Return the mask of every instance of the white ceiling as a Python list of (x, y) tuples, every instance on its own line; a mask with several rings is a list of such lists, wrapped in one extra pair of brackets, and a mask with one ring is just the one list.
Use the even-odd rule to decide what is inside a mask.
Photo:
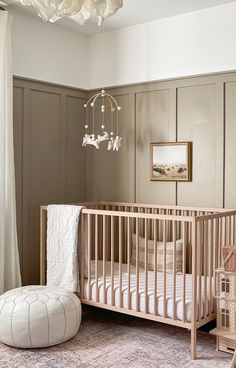
[[(232, 0), (142, 0), (124, 0), (124, 6), (116, 14), (106, 20), (102, 29), (102, 31), (109, 31), (109, 30), (121, 28), (147, 22), (154, 20), (165, 18), (198, 10), (232, 2)], [(57, 22), (57, 24), (89, 35), (97, 33), (101, 31), (97, 25), (97, 21), (95, 17), (88, 20), (84, 26), (81, 26), (69, 19), (64, 19)], [(15, 0), (4, 0), (5, 3), (11, 4), (9, 8), (19, 12), (22, 12), (31, 16), (36, 16), (33, 8), (27, 7), (18, 4), (13, 4)]]

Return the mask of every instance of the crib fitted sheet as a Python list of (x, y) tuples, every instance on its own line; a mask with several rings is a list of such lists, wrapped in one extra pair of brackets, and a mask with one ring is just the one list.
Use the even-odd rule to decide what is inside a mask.
[[(130, 309), (134, 311), (139, 311), (145, 313), (145, 273), (143, 268), (139, 268), (139, 285), (138, 298), (139, 308), (136, 307), (136, 267), (130, 265)], [(105, 274), (106, 272), (106, 289), (105, 287), (106, 303), (104, 300), (103, 275), (103, 262), (98, 260), (98, 300), (101, 304), (111, 304), (111, 262), (106, 261)], [(197, 304), (197, 314), (201, 309), (201, 318), (204, 314), (204, 303), (206, 314), (213, 309), (213, 298), (210, 298), (210, 278), (213, 284), (213, 278), (207, 276), (205, 284), (207, 285), (206, 301), (205, 302), (204, 281), (204, 277), (201, 275), (201, 305)], [(179, 320), (183, 319), (183, 274), (176, 274), (176, 301), (175, 317)], [(174, 277), (173, 273), (166, 273), (166, 307), (167, 317), (173, 318), (173, 293)], [(164, 276), (163, 272), (157, 272), (157, 316), (164, 316)], [(186, 321), (191, 322), (191, 304), (192, 278), (192, 274), (185, 274), (185, 317)], [(148, 280), (147, 301), (147, 313), (154, 314), (154, 271), (147, 271)], [(128, 281), (127, 264), (122, 264), (122, 307), (128, 309)], [(119, 263), (114, 262), (114, 305), (119, 307), (119, 297), (120, 293), (119, 288)], [(91, 300), (96, 301), (96, 293), (95, 266), (95, 262), (91, 260), (91, 280), (90, 284), (91, 290)], [(89, 286), (88, 279), (84, 277), (84, 299), (88, 299), (89, 295)]]

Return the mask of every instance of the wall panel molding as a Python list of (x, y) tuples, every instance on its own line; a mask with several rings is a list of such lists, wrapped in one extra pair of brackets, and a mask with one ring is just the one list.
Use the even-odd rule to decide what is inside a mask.
[[(236, 207), (236, 197), (234, 188), (236, 187), (236, 172), (233, 168), (236, 142), (235, 120), (236, 112), (236, 72), (226, 72), (207, 75), (187, 77), (186, 78), (144, 83), (126, 86), (109, 88), (109, 92), (115, 95), (124, 94), (135, 96), (135, 102), (129, 105), (129, 109), (123, 119), (134, 128), (135, 145), (131, 148), (135, 167), (133, 188), (135, 201), (189, 205), (217, 207)], [(186, 183), (150, 182), (148, 173), (149, 167), (149, 143), (156, 140), (166, 141), (192, 140), (194, 152), (193, 163), (193, 183)], [(101, 189), (105, 181), (110, 181), (107, 176), (100, 179), (100, 184), (96, 183), (99, 175), (97, 166), (90, 165), (90, 190), (93, 194), (93, 199), (101, 198)], [(169, 90), (169, 99), (168, 118), (160, 117), (161, 109), (158, 103), (157, 95)], [(197, 121), (202, 113), (202, 118), (207, 118), (207, 122), (198, 127)], [(110, 195), (117, 199), (117, 189), (114, 184)], [(94, 162), (99, 159), (94, 151), (88, 154), (94, 156)], [(141, 109), (141, 101), (145, 101), (146, 107)], [(192, 96), (192, 103), (189, 94), (190, 91)], [(125, 147), (126, 143), (125, 139), (122, 146)], [(90, 95), (95, 91), (89, 91)], [(123, 196), (119, 192), (119, 198)], [(124, 159), (123, 165), (127, 164)], [(129, 121), (130, 116), (134, 118)], [(211, 116), (206, 115), (210, 112)], [(201, 158), (201, 162), (197, 161)]]
[(236, 167), (235, 163), (236, 157), (236, 81), (231, 81), (227, 80), (225, 84), (225, 207), (232, 208), (236, 208)]
[(175, 183), (160, 183), (150, 181), (150, 171), (149, 167), (150, 159), (150, 142), (171, 141), (175, 141), (176, 134), (175, 127), (175, 110), (172, 104), (173, 94), (173, 89), (164, 88), (146, 92), (136, 93), (136, 176), (136, 198), (137, 202), (145, 202), (149, 203), (159, 201), (160, 204), (175, 204), (176, 198), (176, 188)]
[(14, 78), (14, 131), (15, 153), (17, 209), (17, 219), (22, 278), (24, 284), (37, 284), (39, 280), (39, 206), (42, 204), (75, 202), (86, 199), (86, 184), (84, 179), (86, 174), (86, 152), (82, 149), (81, 145), (84, 122), (84, 111), (83, 104), (88, 94), (81, 91), (18, 78)]
[(220, 109), (221, 103), (221, 92), (218, 88), (217, 84), (199, 84), (196, 86), (191, 86), (178, 89), (178, 141), (193, 141), (193, 153), (192, 157), (193, 179), (191, 183), (177, 183), (178, 189), (178, 205), (194, 205), (210, 207), (223, 207), (223, 129), (222, 118)]
[(15, 87), (13, 91), (13, 97), (14, 103), (13, 108), (14, 122), (13, 120), (14, 126), (13, 132), (14, 134), (14, 145), (15, 167), (15, 175), (17, 179), (16, 186), (16, 199), (17, 221), (18, 243), (20, 260), (21, 270), (23, 266), (23, 212), (23, 198), (22, 194), (23, 190), (23, 131), (24, 109), (24, 89), (21, 87)]

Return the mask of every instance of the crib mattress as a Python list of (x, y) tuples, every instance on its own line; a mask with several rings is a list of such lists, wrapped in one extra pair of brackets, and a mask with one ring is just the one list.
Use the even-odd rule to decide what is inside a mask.
[[(139, 271), (139, 284), (138, 301), (139, 307), (137, 310), (136, 301), (136, 296), (137, 292), (136, 287), (136, 268), (131, 265), (130, 270), (131, 275), (130, 280), (130, 309), (134, 311), (139, 311), (145, 313), (145, 276), (144, 269), (140, 268)], [(98, 261), (98, 302), (105, 304), (111, 304), (111, 263), (107, 261), (106, 264), (106, 286), (105, 291), (106, 299), (106, 303), (104, 301), (103, 274), (103, 265), (102, 261)], [(176, 301), (175, 317), (179, 320), (183, 320), (183, 278), (182, 274), (176, 274)], [(166, 307), (167, 317), (173, 318), (173, 273), (166, 273)], [(164, 299), (164, 291), (163, 282), (164, 274), (161, 272), (157, 272), (157, 293), (156, 297), (157, 303), (157, 316), (164, 316), (164, 307), (163, 303)], [(191, 323), (191, 303), (192, 281), (192, 274), (186, 274), (185, 285), (185, 320)], [(201, 317), (203, 317), (204, 311), (204, 304), (205, 302), (206, 313), (213, 310), (213, 300), (210, 299), (210, 277), (207, 277), (207, 297), (204, 303), (204, 279), (202, 275), (202, 292), (201, 305), (197, 304), (197, 314), (199, 310), (201, 310)], [(147, 313), (154, 314), (154, 271), (148, 271)], [(127, 266), (126, 264), (122, 264), (122, 307), (128, 309), (128, 279)], [(119, 301), (119, 263), (114, 262), (114, 305), (118, 307), (120, 306)], [(91, 300), (96, 301), (96, 283), (94, 275), (95, 266), (95, 262), (91, 261)], [(84, 277), (84, 298), (87, 299), (89, 295), (88, 290), (88, 279)]]

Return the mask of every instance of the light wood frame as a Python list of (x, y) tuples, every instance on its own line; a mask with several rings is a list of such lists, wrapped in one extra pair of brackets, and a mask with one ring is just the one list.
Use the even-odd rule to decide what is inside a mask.
[[(179, 182), (177, 181), (184, 182), (188, 182), (192, 181), (192, 142), (156, 142), (154, 143), (150, 143), (150, 180), (153, 181), (172, 181)], [(187, 170), (186, 174), (186, 178), (183, 179), (179, 178), (167, 178), (163, 177), (163, 178), (159, 177), (155, 177), (153, 174), (153, 149), (158, 146), (186, 146), (186, 170)]]
[[(231, 210), (207, 208), (171, 206), (114, 202), (89, 202), (77, 204), (87, 206), (81, 210), (80, 227), (80, 245), (86, 240), (88, 250), (84, 250), (83, 246), (79, 247), (80, 279), (80, 297), (82, 303), (151, 320), (185, 328), (191, 330), (191, 358), (196, 359), (197, 328), (216, 318), (215, 305), (213, 297), (215, 293), (214, 270), (222, 265), (222, 247), (236, 242), (236, 210)], [(154, 313), (148, 313), (147, 306), (148, 290), (147, 245), (150, 235), (154, 240), (154, 256), (156, 261), (157, 255), (156, 242), (161, 235), (164, 246), (163, 285), (163, 316), (157, 315), (157, 297), (154, 301)], [(130, 262), (131, 232), (134, 228), (136, 232), (136, 260), (139, 255), (139, 233), (143, 230), (145, 241), (145, 312), (140, 311), (138, 303), (136, 303), (136, 310), (131, 309), (130, 300)], [(166, 286), (166, 245), (169, 236), (172, 240), (174, 245), (173, 254), (173, 318), (167, 317)], [(182, 297), (183, 301), (182, 320), (177, 319), (176, 312), (176, 240), (181, 237), (183, 241)], [(40, 211), (40, 284), (46, 284), (46, 234), (47, 206), (41, 206)], [(191, 321), (186, 320), (186, 307), (185, 303), (186, 289), (186, 274), (191, 273), (192, 283)], [(127, 263), (128, 281), (128, 307), (122, 307), (122, 263)], [(119, 307), (114, 302), (114, 259), (119, 263)], [(109, 305), (106, 298), (106, 274), (105, 269), (108, 256), (111, 263), (111, 302)], [(103, 298), (99, 301), (98, 290), (98, 259), (103, 261)], [(136, 296), (139, 289), (139, 267), (136, 262)], [(92, 280), (96, 285), (96, 298), (92, 298), (91, 288)], [(93, 259), (95, 263), (95, 279), (91, 275), (91, 263)], [(158, 292), (157, 280), (155, 271), (154, 291), (156, 296)], [(86, 295), (84, 290), (85, 268), (87, 272), (87, 286)], [(86, 265), (84, 259), (84, 251), (87, 251), (88, 264)], [(85, 220), (87, 224), (88, 233), (84, 231)], [(199, 305), (204, 306), (201, 313)]]

